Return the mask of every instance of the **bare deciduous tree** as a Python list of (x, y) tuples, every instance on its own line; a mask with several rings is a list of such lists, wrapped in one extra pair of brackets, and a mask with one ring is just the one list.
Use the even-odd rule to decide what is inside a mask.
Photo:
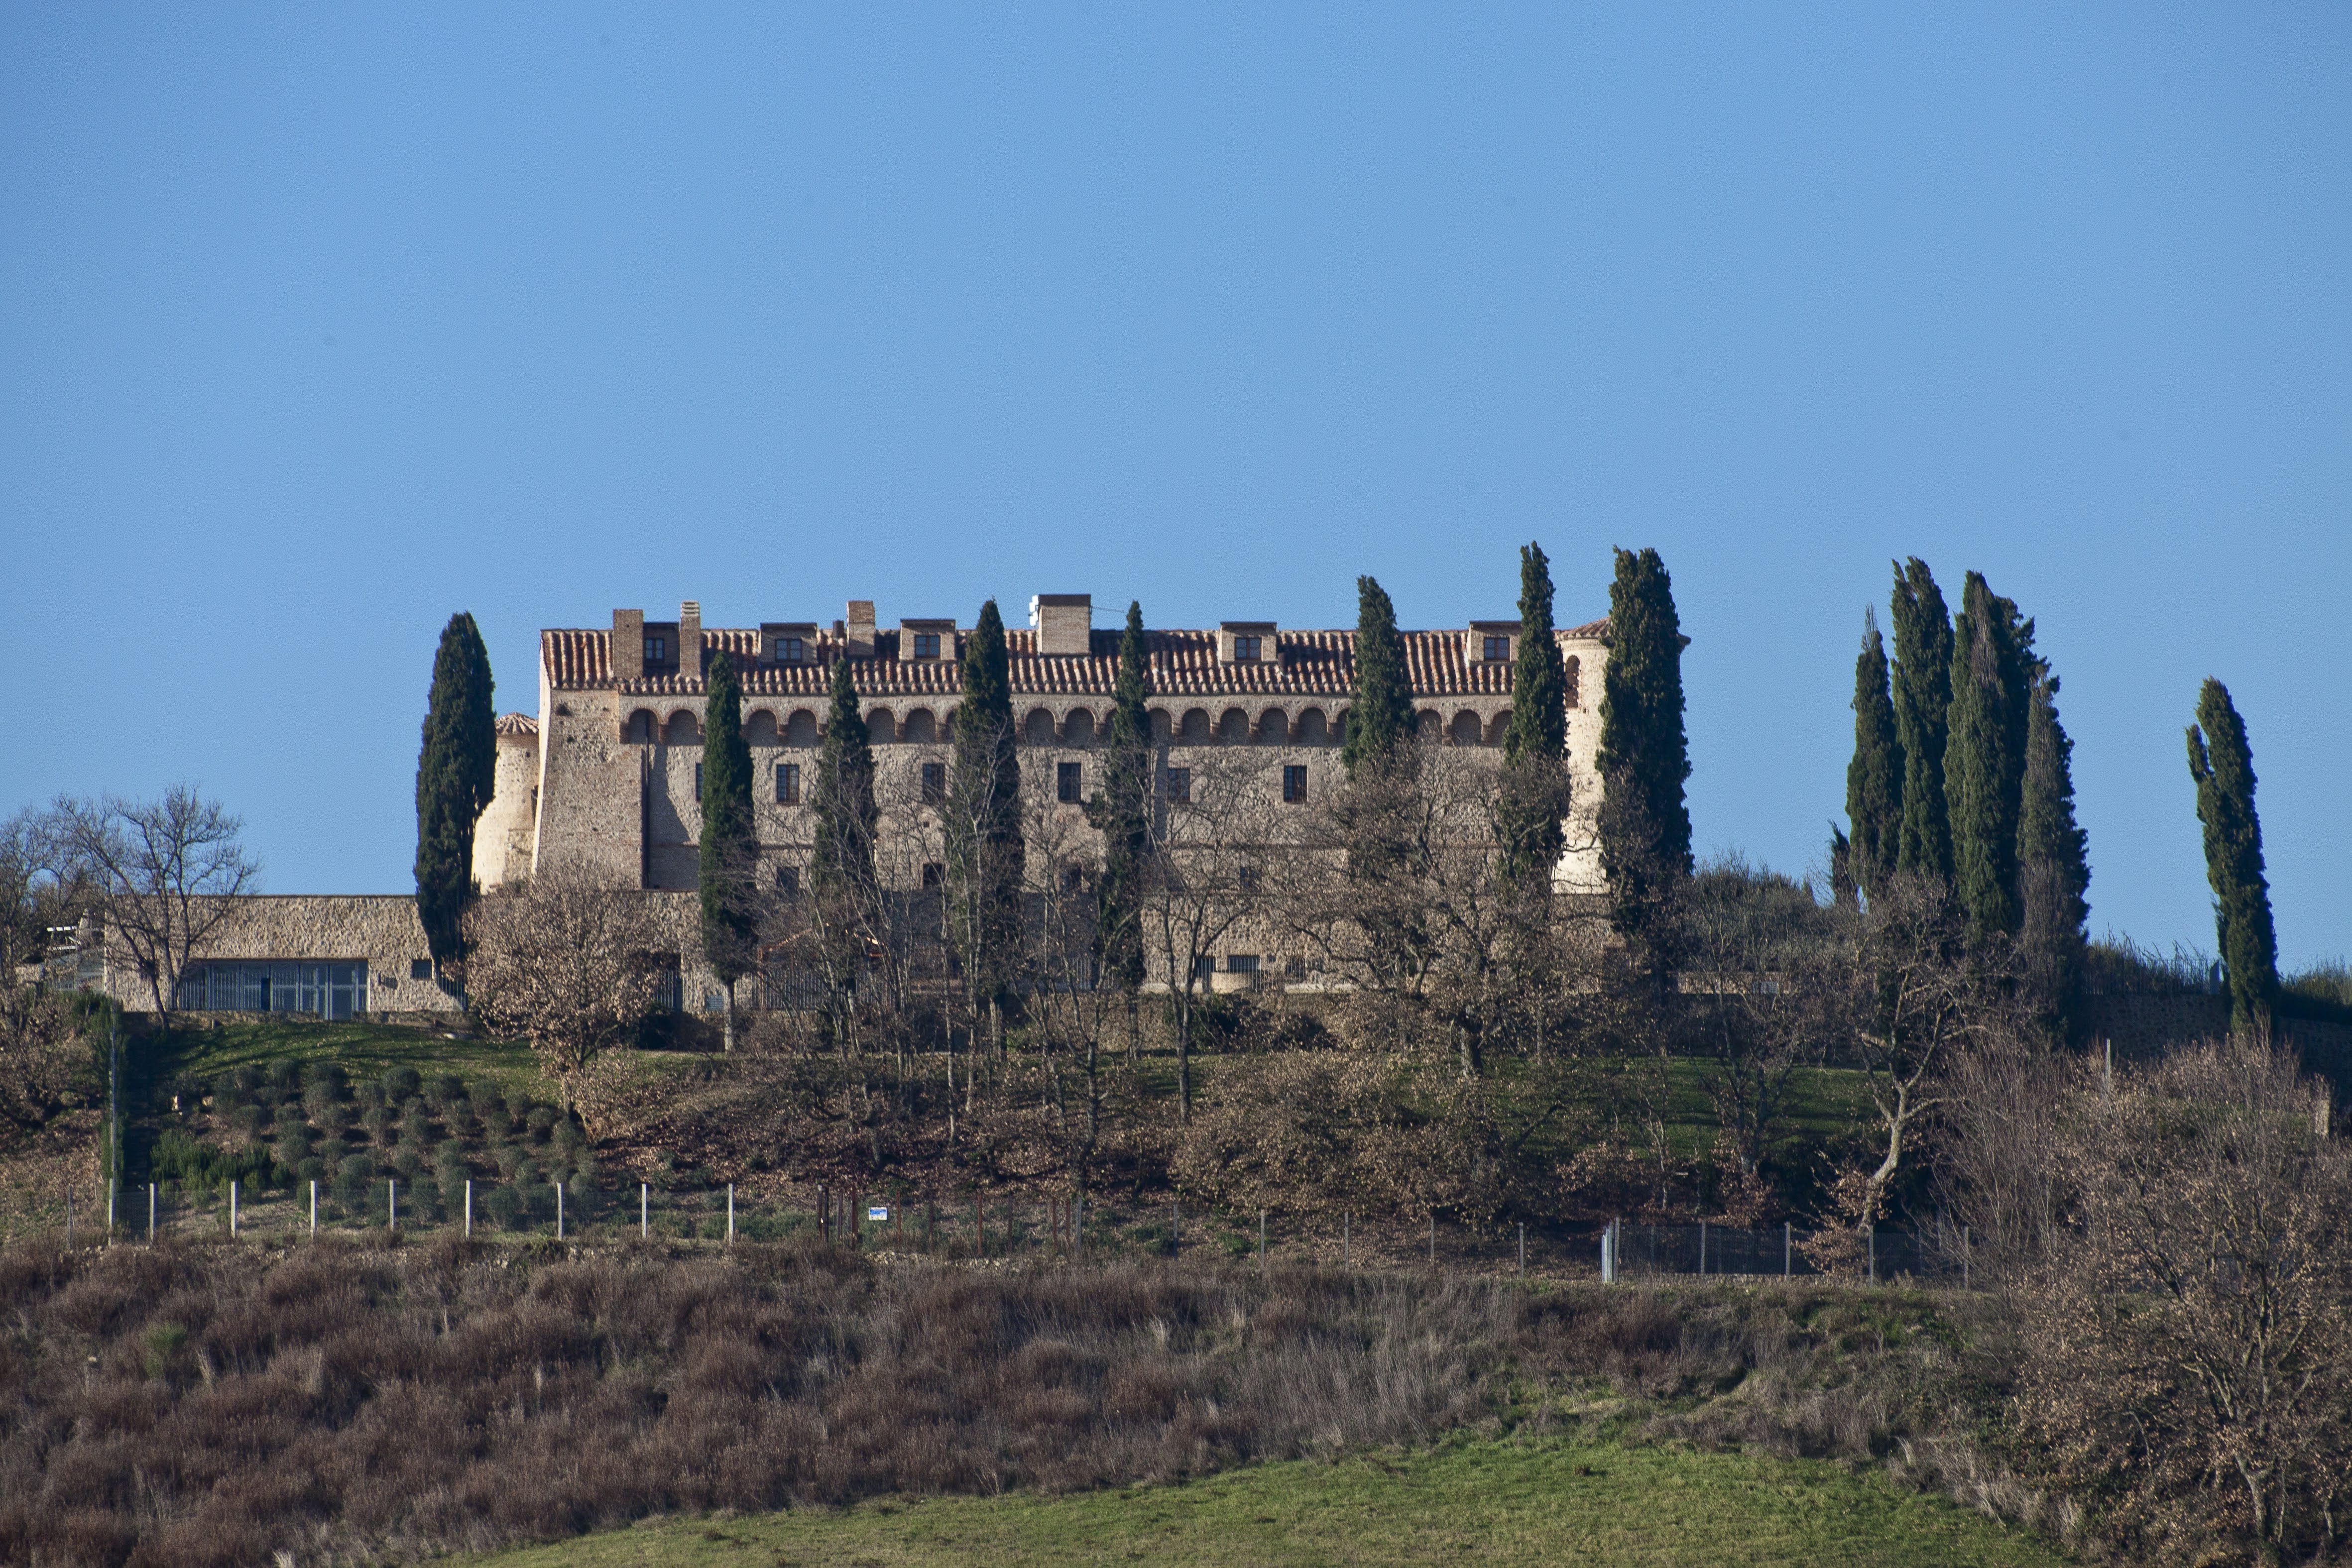
[(126, 948), (151, 994), (159, 1018), (168, 1024), (178, 980), (194, 951), (233, 917), (236, 899), (255, 890), (261, 868), (241, 845), (242, 820), (185, 784), (173, 786), (153, 802), (107, 795), (95, 799), (60, 798), (49, 816), (63, 850), (90, 873), (110, 935)]
[(666, 977), (654, 955), (676, 945), (660, 929), (643, 893), (610, 886), (583, 867), (562, 862), (544, 866), (524, 889), (481, 899), (468, 911), (469, 1000), (490, 1026), (528, 1039), (546, 1071), (563, 1086), (567, 1110), (576, 1105), (583, 1076), (602, 1052), (632, 1038), (640, 1021), (658, 1006)]
[(2242, 1039), (2183, 1052), (2106, 1082), (2095, 1070), (2081, 1075), (2065, 1103), (2058, 1176), (2066, 1191), (2066, 1234), (2021, 1300), (2027, 1315), (2024, 1416), (2066, 1482), (2103, 1500), (2150, 1554), (2179, 1562), (2301, 1560), (2341, 1548), (2352, 1491), (2352, 1150), (2315, 1126), (2315, 1090), (2267, 1040)]

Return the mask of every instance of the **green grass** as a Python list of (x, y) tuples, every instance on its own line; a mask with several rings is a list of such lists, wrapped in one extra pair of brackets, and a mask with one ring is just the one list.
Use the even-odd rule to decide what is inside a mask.
[(672, 1568), (727, 1564), (846, 1563), (907, 1568), (970, 1563), (1390, 1564), (1464, 1562), (1496, 1568), (1517, 1564), (1826, 1568), (1900, 1563), (1914, 1568), (2039, 1568), (2064, 1560), (2040, 1539), (1830, 1463), (1544, 1440), (1450, 1443), (1423, 1452), (1257, 1466), (1184, 1485), (1076, 1495), (873, 1501), (845, 1511), (807, 1511), (766, 1517), (664, 1522), (562, 1544), (461, 1561), (514, 1568)]
[(214, 1027), (177, 1027), (153, 1063), (156, 1084), (168, 1085), (177, 1075), (189, 1074), (207, 1080), (243, 1065), (262, 1066), (276, 1059), (340, 1063), (354, 1081), (375, 1077), (390, 1068), (405, 1064), (422, 1074), (455, 1073), (469, 1081), (490, 1080), (503, 1089), (524, 1088), (543, 1098), (554, 1097), (554, 1086), (544, 1080), (528, 1047), (520, 1043), (454, 1037), (435, 1030), (354, 1021), (333, 1023), (289, 1017), (287, 1020), (226, 1023)]

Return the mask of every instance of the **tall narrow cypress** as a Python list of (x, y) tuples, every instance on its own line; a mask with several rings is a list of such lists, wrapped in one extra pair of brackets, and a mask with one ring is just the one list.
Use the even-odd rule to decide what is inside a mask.
[(809, 796), (814, 832), (811, 864), (812, 892), (822, 897), (835, 894), (859, 894), (871, 886), (875, 877), (874, 843), (878, 818), (869, 726), (863, 718), (847, 656), (833, 660), (828, 710)]
[(1971, 570), (1965, 579), (1962, 611), (1955, 623), (1948, 743), (1944, 768), (1954, 871), (1954, 889), (1971, 946), (1980, 946), (2018, 931), (2018, 847), (2032, 625), (2019, 620), (2014, 603), (1992, 593), (1982, 576)]
[(1097, 956), (1105, 972), (1132, 992), (1145, 977), (1138, 887), (1150, 850), (1152, 770), (1148, 645), (1139, 601), (1131, 601), (1121, 639), (1102, 787), (1087, 810), (1091, 821), (1105, 836), (1105, 870), (1099, 888), (1096, 926)]
[(490, 801), (495, 784), (496, 755), (494, 685), (486, 649), (471, 614), (460, 612), (451, 617), (440, 636), (422, 735), (415, 789), (418, 835), (415, 866), (417, 909), (436, 964), (450, 965), (463, 956), (462, 915), (476, 892), (472, 866), (476, 821)]
[(1386, 758), (1412, 735), (1415, 721), (1405, 653), (1390, 598), (1373, 577), (1359, 576), (1360, 614), (1354, 643), (1354, 691), (1347, 719), (1341, 760), (1350, 775), (1367, 758)]
[(948, 872), (954, 905), (950, 923), (964, 965), (968, 992), (975, 1010), (986, 1007), (1001, 1048), (1003, 1005), (1013, 983), (1020, 936), (1024, 851), (1021, 827), (1020, 776), (1010, 697), (1008, 652), (1002, 616), (993, 599), (983, 603), (962, 661), (946, 802)]
[(1601, 777), (1601, 854), (1620, 935), (1643, 947), (1662, 979), (1658, 905), (1674, 885), (1690, 873), (1692, 830), (1684, 789), (1691, 771), (1686, 745), (1680, 659), (1683, 643), (1668, 573), (1655, 549), (1616, 550), (1597, 764)]
[(2087, 839), (2075, 820), (2071, 769), (2072, 746), (2056, 712), (2059, 678), (2042, 664), (2033, 671), (2028, 717), (2018, 844), (2021, 936), (2030, 983), (2055, 1032), (2065, 1034), (2086, 947)]
[(1514, 664), (1511, 714), (1505, 739), (1505, 779), (1499, 821), (1506, 868), (1514, 876), (1538, 876), (1545, 887), (1565, 845), (1561, 821), (1567, 807), (1560, 765), (1566, 750), (1566, 689), (1562, 662), (1554, 632), (1554, 590), (1546, 556), (1538, 543), (1522, 546), (1518, 643)]
[(1952, 874), (1952, 856), (1945, 784), (1945, 756), (1951, 691), (1952, 632), (1946, 603), (1927, 564), (1916, 557), (1896, 565), (1890, 606), (1895, 644), (1892, 702), (1903, 759), (1902, 817), (1896, 860), (1898, 870), (1948, 881)]
[(725, 1043), (730, 1051), (735, 1038), (735, 988), (739, 980), (756, 967), (760, 917), (757, 831), (753, 813), (751, 756), (742, 730), (740, 689), (728, 652), (715, 653), (707, 670), (700, 815), (698, 883), (702, 937), (706, 957), (726, 988)]
[(1852, 882), (1866, 896), (1882, 893), (1896, 869), (1901, 840), (1904, 757), (1890, 695), (1890, 670), (1874, 614), (1866, 609), (1864, 636), (1855, 664), (1854, 747), (1847, 775), (1846, 810), (1852, 830), (1846, 865)]
[(2209, 677), (2201, 686), (2196, 722), (2186, 731), (2189, 768), (2195, 785), (2210, 884), (2214, 896), (2218, 941), (2231, 989), (2232, 1030), (2248, 1031), (2266, 1022), (2277, 988), (2275, 934), (2269, 898), (2260, 827), (2254, 799), (2256, 782), (2245, 727), (2222, 683)]

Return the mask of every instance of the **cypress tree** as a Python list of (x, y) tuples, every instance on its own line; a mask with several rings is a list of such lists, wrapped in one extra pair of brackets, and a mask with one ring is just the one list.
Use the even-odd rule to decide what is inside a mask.
[(842, 656), (833, 662), (829, 706), (809, 800), (815, 834), (811, 864), (812, 892), (819, 895), (861, 893), (874, 882), (874, 841), (878, 821), (870, 730), (862, 715), (847, 657)]
[[(1634, 552), (1618, 549), (1611, 595), (1610, 647), (1605, 667), (1598, 765), (1609, 792), (1629, 793), (1648, 824), (1645, 841), (1617, 845), (1621, 856), (1638, 856), (1661, 867), (1686, 874), (1691, 867), (1691, 829), (1684, 789), (1691, 772), (1685, 730), (1680, 657), (1683, 643), (1669, 576), (1654, 549)], [(1604, 838), (1604, 858), (1612, 849)]]
[(1854, 748), (1847, 774), (1846, 810), (1852, 831), (1846, 862), (1852, 883), (1866, 895), (1882, 893), (1897, 866), (1901, 837), (1904, 757), (1890, 695), (1890, 670), (1874, 614), (1865, 610), (1865, 633), (1855, 665)]
[(965, 649), (961, 673), (961, 699), (955, 714), (947, 804), (948, 872), (954, 901), (951, 927), (965, 966), (967, 985), (974, 1009), (986, 1005), (1001, 1048), (1003, 1003), (1011, 987), (1020, 933), (1024, 850), (1021, 831), (1020, 776), (1011, 706), (1007, 647), (1000, 611), (992, 599), (984, 603)]
[(2230, 986), (2232, 1030), (2249, 1030), (2266, 1023), (2277, 987), (2275, 938), (2255, 799), (2255, 778), (2245, 728), (2223, 684), (2208, 677), (2200, 691), (2196, 721), (2186, 731), (2189, 768), (2195, 785), (2210, 884), (2215, 899), (2217, 937)]
[(1690, 874), (1692, 832), (1684, 788), (1691, 772), (1685, 731), (1680, 656), (1683, 643), (1668, 573), (1655, 549), (1618, 550), (1611, 594), (1610, 648), (1605, 666), (1597, 765), (1601, 777), (1601, 854), (1619, 934), (1643, 949), (1663, 982), (1661, 904), (1675, 885)]
[(1132, 992), (1145, 977), (1138, 886), (1150, 849), (1152, 769), (1148, 644), (1139, 602), (1131, 601), (1121, 641), (1102, 786), (1088, 809), (1089, 821), (1105, 835), (1105, 869), (1099, 890), (1096, 927), (1097, 956), (1105, 972)]
[(462, 915), (476, 891), (472, 870), (475, 824), (494, 793), (496, 761), (494, 688), (487, 651), (471, 614), (460, 612), (450, 618), (439, 640), (422, 737), (415, 789), (418, 833), (415, 869), (418, 914), (435, 962), (446, 967), (463, 956)]
[(2065, 1035), (2086, 946), (2088, 864), (2085, 832), (2076, 824), (2071, 773), (2072, 743), (2060, 722), (2055, 704), (2060, 680), (2043, 664), (2033, 671), (2028, 717), (2018, 846), (2021, 932), (2031, 983), (2055, 1033)]
[(1559, 767), (1566, 751), (1566, 690), (1562, 663), (1554, 633), (1554, 591), (1546, 557), (1538, 543), (1522, 547), (1518, 643), (1514, 664), (1511, 715), (1505, 740), (1505, 777), (1500, 825), (1506, 868), (1514, 876), (1541, 875), (1544, 887), (1565, 846), (1561, 822), (1567, 806)]
[(1902, 818), (1895, 861), (1899, 871), (1948, 881), (1952, 873), (1952, 855), (1945, 786), (1945, 756), (1951, 692), (1952, 631), (1945, 601), (1927, 564), (1916, 557), (1896, 565), (1890, 607), (1895, 643), (1892, 700), (1903, 762)]
[(1366, 758), (1387, 758), (1413, 735), (1415, 720), (1404, 651), (1390, 598), (1371, 576), (1359, 576), (1360, 614), (1354, 643), (1354, 687), (1342, 750), (1342, 762), (1351, 775)]
[(753, 811), (751, 756), (742, 732), (740, 690), (727, 651), (715, 653), (707, 672), (698, 879), (702, 936), (706, 957), (728, 991), (724, 1041), (730, 1051), (735, 1040), (735, 983), (756, 967), (760, 904), (757, 890), (758, 844)]
[(2019, 620), (2014, 603), (1992, 593), (1982, 576), (1971, 570), (1965, 578), (1962, 612), (1956, 621), (1945, 774), (1955, 889), (1970, 946), (1980, 946), (2019, 929), (2018, 853), (2032, 624)]

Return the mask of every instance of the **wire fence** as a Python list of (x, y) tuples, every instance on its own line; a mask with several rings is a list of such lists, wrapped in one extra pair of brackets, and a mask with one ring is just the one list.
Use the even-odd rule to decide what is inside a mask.
[(1374, 1269), (1423, 1267), (1447, 1272), (1633, 1280), (1819, 1278), (1832, 1272), (1871, 1282), (1971, 1288), (1973, 1238), (1948, 1224), (1838, 1233), (1784, 1227), (1749, 1229), (1712, 1225), (1504, 1223), (1472, 1228), (1429, 1214), (1414, 1223), (1347, 1214), (1239, 1216), (1169, 1202), (1156, 1207), (1099, 1203), (1084, 1196), (935, 1196), (825, 1185), (794, 1201), (725, 1185), (404, 1182), (395, 1177), (363, 1184), (297, 1181), (292, 1186), (151, 1183), (111, 1193), (88, 1190), (61, 1215), (70, 1240), (85, 1245), (207, 1235), (285, 1243), (331, 1235), (460, 1235), (485, 1240), (772, 1242), (804, 1237), (859, 1251), (1006, 1260), (1055, 1256), (1165, 1257)]

